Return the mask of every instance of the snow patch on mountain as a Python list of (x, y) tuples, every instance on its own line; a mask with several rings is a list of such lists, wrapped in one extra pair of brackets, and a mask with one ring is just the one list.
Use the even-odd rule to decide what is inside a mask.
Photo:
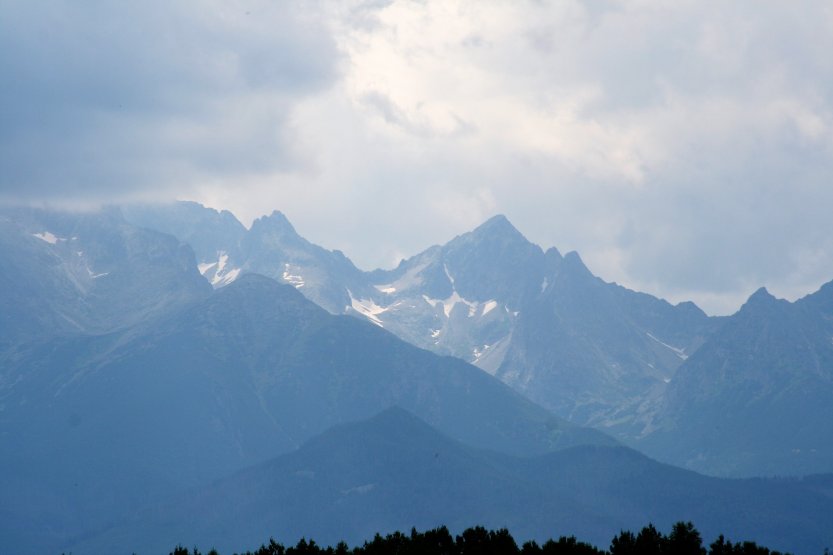
[(86, 269), (90, 278), (92, 279), (96, 279), (109, 275), (109, 272), (97, 273), (96, 273), (88, 267)]
[(684, 351), (684, 349), (677, 348), (670, 345), (660, 340), (647, 331), (646, 334), (647, 336), (654, 341), (671, 350), (682, 360), (687, 360), (688, 356)]
[(217, 276), (213, 282), (212, 280), (212, 285), (218, 286), (222, 286), (230, 284), (238, 278), (241, 271), (241, 268), (235, 268), (230, 270), (221, 276)]
[(240, 272), (240, 268), (234, 268), (226, 271), (226, 267), (228, 264), (229, 255), (224, 251), (220, 251), (219, 257), (218, 259), (216, 272), (211, 281), (212, 286), (219, 287), (227, 285), (237, 279)]
[(461, 303), (469, 307), (468, 316), (471, 317), (475, 316), (479, 305), (475, 302), (469, 301), (460, 296), (455, 290), (450, 297), (443, 300), (430, 298), (425, 295), (422, 296), (425, 301), (434, 308), (441, 304), (445, 315), (448, 319), (456, 304)]
[(504, 359), (511, 340), (511, 333), (488, 345), (488, 347), (480, 351), (480, 355), (475, 357), (470, 362), (491, 375), (495, 376)]
[(446, 264), (443, 264), (443, 269), (447, 278), (448, 278), (452, 286), (454, 286), (454, 279), (451, 275)]
[(31, 234), (35, 237), (41, 240), (50, 244), (55, 245), (59, 241), (66, 241), (65, 238), (58, 237), (48, 231), (45, 231), (41, 233), (37, 233)]
[(219, 256), (217, 268), (217, 272), (222, 272), (224, 269), (228, 261), (228, 254), (224, 251), (220, 251)]
[(433, 307), (431, 308), (435, 308), (437, 304), (441, 304), (442, 302), (441, 300), (428, 298), (428, 296), (423, 294), (422, 297), (425, 301), (427, 303)]
[(430, 261), (425, 261), (410, 268), (400, 277), (391, 283), (374, 285), (375, 288), (381, 292), (387, 294), (399, 293), (420, 285), (424, 282), (420, 274), (430, 263)]
[(284, 266), (284, 271), (282, 275), (282, 279), (286, 282), (292, 285), (297, 289), (302, 288), (305, 284), (304, 278), (299, 274), (294, 274), (290, 272), (294, 271), (298, 273), (299, 269), (297, 265), (293, 271), (291, 264), (287, 263)]
[(481, 347), (483, 348), (476, 347), (472, 350), (472, 354), (475, 360), (479, 359), (482, 356), (491, 348), (491, 346), (487, 344), (486, 344)]
[(199, 272), (205, 279), (209, 281), (214, 288), (218, 288), (230, 284), (240, 276), (241, 268), (228, 268), (229, 256), (225, 251), (217, 251), (217, 261), (213, 262), (200, 262), (197, 267)]
[(198, 266), (198, 270), (201, 275), (206, 276), (206, 274), (211, 268), (216, 267), (217, 263), (213, 262), (214, 263), (199, 263)]
[(351, 303), (348, 309), (352, 308), (352, 309), (361, 314), (380, 327), (384, 327), (384, 326), (378, 315), (383, 313), (388, 309), (378, 305), (371, 299), (356, 299), (348, 288), (347, 290)]

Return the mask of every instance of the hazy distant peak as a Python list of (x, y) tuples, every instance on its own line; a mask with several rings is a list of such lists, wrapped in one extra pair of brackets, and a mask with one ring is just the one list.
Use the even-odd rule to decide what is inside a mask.
[(759, 287), (750, 297), (747, 302), (768, 302), (773, 300), (777, 300), (767, 289), (766, 287)]
[(829, 316), (833, 316), (833, 280), (824, 284), (816, 291), (800, 299), (797, 303), (804, 306), (809, 306), (821, 311)]
[(501, 225), (513, 227), (506, 216), (502, 214), (498, 214), (491, 217), (478, 227), (484, 227), (492, 225)]
[(383, 447), (386, 451), (403, 447), (431, 445), (434, 451), (443, 446), (447, 449), (451, 447), (466, 449), (462, 445), (408, 410), (394, 404), (365, 420), (355, 421), (337, 426), (325, 431), (305, 444), (301, 449), (307, 452), (314, 451), (332, 452), (341, 450), (343, 443), (360, 444), (368, 447), (372, 445)]
[(515, 238), (519, 238), (526, 242), (526, 239), (503, 214), (499, 214), (490, 218), (471, 232), (474, 237), (480, 237), (509, 236)]
[[(384, 424), (398, 428), (403, 432), (413, 432), (419, 430), (431, 429), (429, 425), (411, 412), (398, 405), (392, 405), (367, 420), (367, 423), (373, 425)], [(406, 433), (405, 436), (410, 435)]]
[(282, 235), (298, 235), (295, 229), (284, 214), (278, 210), (274, 210), (270, 215), (261, 217), (255, 220), (252, 225), (252, 231), (267, 231), (276, 232)]
[(591, 274), (590, 270), (586, 266), (577, 251), (571, 251), (564, 255), (563, 259), (565, 263), (565, 267), (572, 270), (584, 273)]
[[(218, 212), (217, 210), (206, 206), (198, 202), (189, 200), (179, 200), (172, 203), (160, 203), (160, 205), (165, 206), (169, 205), (178, 206), (185, 210), (189, 210), (197, 212), (209, 211)], [(138, 202), (138, 206), (142, 206), (142, 204)], [(150, 203), (151, 206), (156, 203)]]
[(688, 312), (700, 314), (705, 317), (706, 313), (698, 306), (694, 302), (690, 301), (682, 301), (673, 306), (677, 308), (688, 311)]
[(215, 209), (194, 201), (181, 200), (172, 202), (129, 203), (119, 207), (126, 220), (140, 226), (158, 230), (178, 236), (182, 239), (189, 240), (191, 235), (199, 235), (205, 233), (206, 227), (220, 223), (224, 224), (224, 233), (239, 234), (245, 232), (245, 226), (229, 211)]
[[(447, 260), (449, 253), (465, 253), (465, 257), (488, 256), (494, 260), (515, 257), (522, 252), (535, 257), (543, 255), (543, 250), (526, 239), (521, 232), (514, 227), (505, 216), (497, 214), (473, 230), (456, 237), (442, 248)], [(455, 258), (457, 254), (452, 254)], [(450, 262), (448, 267), (452, 267)]]
[(782, 299), (778, 299), (769, 292), (766, 287), (759, 287), (740, 308), (739, 313), (756, 313), (762, 310), (766, 311), (781, 305), (790, 305), (788, 301)]
[(214, 208), (208, 207), (200, 203), (192, 201), (177, 201), (176, 205), (187, 211), (195, 217), (201, 217), (214, 219), (217, 218), (221, 221), (228, 223), (236, 227), (243, 229), (244, 227), (233, 213), (228, 210), (224, 209), (219, 210)]
[(221, 220), (229, 222), (241, 227), (245, 227), (237, 218), (233, 213), (228, 210), (223, 209), (218, 211), (219, 216)]
[(563, 257), (560, 252), (557, 248), (553, 246), (547, 249), (544, 255), (549, 259), (561, 260)]

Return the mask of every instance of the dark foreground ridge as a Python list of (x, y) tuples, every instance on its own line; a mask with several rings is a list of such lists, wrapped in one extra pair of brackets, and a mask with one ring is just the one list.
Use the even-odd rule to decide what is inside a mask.
[[(607, 551), (578, 540), (573, 536), (562, 536), (556, 541), (551, 539), (540, 545), (534, 541), (528, 541), (519, 548), (516, 542), (507, 529), (489, 530), (480, 526), (467, 529), (454, 538), (445, 526), (420, 532), (413, 527), (409, 535), (397, 531), (382, 537), (379, 533), (370, 541), (351, 549), (345, 542), (339, 542), (336, 546), (320, 547), (314, 540), (302, 538), (295, 546), (286, 547), (273, 539), (254, 551), (246, 551), (243, 555), (602, 555), (782, 555), (777, 551), (772, 551), (751, 541), (732, 543), (721, 535), (706, 549), (703, 545), (701, 535), (691, 522), (677, 522), (668, 535), (661, 534), (652, 524), (647, 525), (637, 534), (624, 530), (613, 538)], [(203, 555), (196, 546), (192, 550), (178, 545), (169, 555)], [(204, 555), (220, 555), (216, 550), (212, 549)]]

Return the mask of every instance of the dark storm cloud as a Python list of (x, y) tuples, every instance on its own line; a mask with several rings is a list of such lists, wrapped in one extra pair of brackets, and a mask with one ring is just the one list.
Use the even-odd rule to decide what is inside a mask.
[(11, 200), (114, 197), (189, 185), (202, 176), (270, 171), (294, 163), (284, 131), (288, 111), (294, 101), (331, 83), (335, 77), (335, 46), (314, 17), (300, 12), (292, 2), (41, 2), (3, 2), (0, 24), (0, 122), (0, 196)]

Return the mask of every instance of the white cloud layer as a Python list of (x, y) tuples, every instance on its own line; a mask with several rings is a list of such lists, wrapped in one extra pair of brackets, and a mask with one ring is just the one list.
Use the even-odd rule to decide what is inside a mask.
[(535, 1), (430, 1), (281, 3), (235, 2), (121, 5), (5, 2), (0, 27), (0, 67), (16, 84), (0, 94), (3, 128), (0, 132), (0, 194), (8, 199), (91, 202), (137, 197), (190, 197), (250, 219), (277, 208), (287, 213), (302, 234), (330, 248), (341, 248), (362, 267), (389, 266), (398, 258), (466, 231), (494, 213), (503, 212), (533, 241), (565, 251), (576, 249), (599, 276), (675, 300), (693, 299), (710, 312), (729, 313), (760, 284), (790, 299), (809, 292), (833, 275), (833, 56), (833, 7), (826, 1), (782, 2)]

